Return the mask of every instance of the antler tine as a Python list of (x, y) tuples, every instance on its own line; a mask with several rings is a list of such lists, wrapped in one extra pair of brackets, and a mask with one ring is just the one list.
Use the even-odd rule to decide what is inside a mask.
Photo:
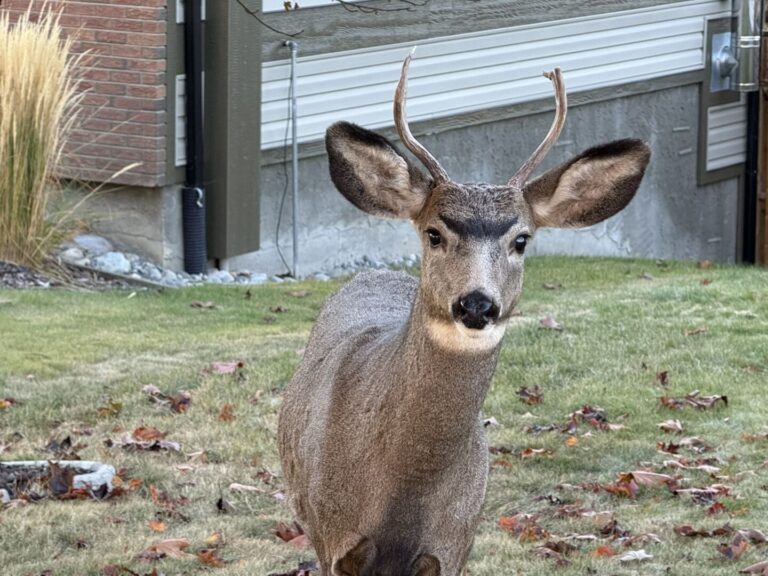
[(552, 146), (557, 140), (565, 123), (567, 108), (567, 98), (561, 71), (557, 66), (553, 71), (544, 73), (545, 77), (552, 81), (555, 92), (556, 106), (555, 118), (551, 127), (546, 137), (529, 158), (508, 182), (508, 186), (522, 187), (534, 170), (544, 158)]
[(395, 125), (403, 143), (424, 165), (428, 169), (436, 184), (449, 181), (449, 176), (427, 149), (416, 140), (410, 130), (406, 115), (406, 103), (407, 81), (409, 66), (415, 51), (415, 47), (404, 60), (401, 76), (396, 89), (394, 101), (394, 115)]

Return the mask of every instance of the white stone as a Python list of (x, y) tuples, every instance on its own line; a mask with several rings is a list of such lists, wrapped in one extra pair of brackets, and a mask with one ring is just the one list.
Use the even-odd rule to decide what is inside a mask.
[(263, 273), (253, 273), (249, 275), (248, 283), (253, 284), (262, 284), (267, 282), (268, 278), (267, 274)]
[(93, 259), (93, 264), (95, 268), (109, 273), (118, 274), (128, 274), (131, 270), (131, 264), (124, 254), (117, 252), (108, 252)]
[(70, 247), (60, 253), (60, 258), (65, 262), (69, 263), (73, 263), (78, 261), (84, 258), (84, 254), (82, 250), (76, 247)]
[(73, 240), (78, 247), (92, 255), (99, 256), (114, 250), (113, 245), (106, 239), (100, 236), (92, 234), (83, 234), (75, 237)]
[(225, 270), (217, 270), (208, 274), (207, 281), (210, 283), (217, 283), (228, 284), (233, 282), (234, 278), (231, 273)]
[(326, 274), (322, 273), (318, 273), (314, 275), (314, 279), (322, 281), (329, 281), (330, 277)]

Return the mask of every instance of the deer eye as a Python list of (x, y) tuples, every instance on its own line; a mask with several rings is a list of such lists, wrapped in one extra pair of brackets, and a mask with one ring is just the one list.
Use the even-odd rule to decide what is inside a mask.
[(435, 247), (439, 246), (442, 242), (442, 237), (438, 231), (432, 228), (425, 230), (431, 247)]
[(519, 254), (523, 254), (527, 245), (530, 236), (525, 234), (521, 234), (514, 239), (513, 246), (515, 251)]

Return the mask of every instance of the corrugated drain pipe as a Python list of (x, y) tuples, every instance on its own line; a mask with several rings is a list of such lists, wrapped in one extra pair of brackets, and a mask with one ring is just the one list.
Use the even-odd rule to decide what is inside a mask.
[(203, 182), (203, 64), (202, 3), (198, 0), (185, 0), (184, 5), (185, 24), (184, 29), (184, 39), (186, 114), (186, 181), (182, 191), (182, 207), (184, 254), (184, 270), (190, 274), (201, 274), (207, 271), (205, 190)]

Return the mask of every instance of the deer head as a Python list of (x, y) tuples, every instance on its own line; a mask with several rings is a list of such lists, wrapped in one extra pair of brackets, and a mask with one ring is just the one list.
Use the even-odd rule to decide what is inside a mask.
[(567, 98), (560, 69), (545, 74), (553, 83), (556, 101), (555, 118), (547, 136), (505, 185), (463, 184), (452, 181), (436, 159), (411, 135), (405, 111), (407, 78), (412, 53), (406, 57), (394, 99), (395, 124), (403, 144), (428, 169), (426, 175), (384, 137), (348, 122), (338, 122), (327, 129), (326, 141), (331, 177), (338, 190), (351, 202), (369, 214), (392, 218), (410, 219), (421, 237), (423, 250), (419, 300), (430, 337), (441, 346), (471, 353), (495, 348), (502, 337), (506, 323), (521, 294), (525, 248), (539, 227), (584, 227), (600, 222), (622, 210), (635, 195), (651, 155), (648, 146), (640, 140), (621, 140), (591, 148), (533, 180), (527, 180), (556, 141), (566, 120)]

